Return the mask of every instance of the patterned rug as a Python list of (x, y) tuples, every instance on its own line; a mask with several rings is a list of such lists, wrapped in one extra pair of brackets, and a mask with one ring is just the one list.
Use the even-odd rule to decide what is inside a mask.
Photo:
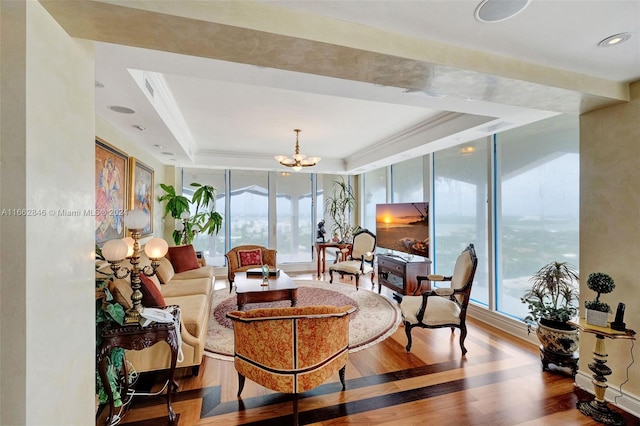
[[(350, 317), (350, 352), (354, 352), (364, 349), (382, 341), (395, 332), (401, 321), (401, 314), (396, 302), (392, 301), (373, 292), (362, 288), (356, 291), (355, 285), (331, 284), (322, 281), (302, 280), (294, 280), (298, 288), (298, 295), (297, 306), (324, 305), (332, 305), (336, 306), (351, 305), (358, 307), (358, 311)], [(226, 318), (226, 313), (237, 309), (235, 293), (230, 294), (227, 288), (213, 292), (213, 306), (205, 349), (205, 354), (211, 357), (224, 360), (233, 360), (233, 333), (231, 321)], [(249, 304), (245, 305), (244, 310), (266, 307), (286, 307), (291, 305), (289, 301)]]

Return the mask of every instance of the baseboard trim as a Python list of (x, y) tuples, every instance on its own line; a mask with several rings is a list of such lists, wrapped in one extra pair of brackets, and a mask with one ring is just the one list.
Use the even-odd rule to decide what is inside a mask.
[(523, 322), (489, 310), (479, 305), (469, 304), (468, 309), (468, 315), (472, 318), (482, 322), (490, 326), (505, 332), (520, 339), (538, 346), (539, 342), (534, 332), (530, 333), (529, 332), (527, 325)]
[[(640, 417), (640, 399), (633, 395), (626, 393), (623, 386), (621, 393), (620, 388), (610, 385), (605, 392), (605, 400), (620, 409), (637, 417)], [(583, 371), (579, 371), (575, 378), (575, 385), (580, 388), (593, 395), (594, 394), (593, 385), (591, 381), (591, 376)]]

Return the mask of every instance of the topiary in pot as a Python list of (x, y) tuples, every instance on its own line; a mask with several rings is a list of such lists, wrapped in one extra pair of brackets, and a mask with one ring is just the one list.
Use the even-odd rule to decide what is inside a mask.
[(600, 301), (600, 295), (612, 292), (615, 287), (615, 282), (612, 277), (607, 274), (600, 272), (594, 272), (589, 275), (587, 279), (587, 287), (591, 290), (597, 293), (596, 299), (585, 301), (586, 315), (587, 324), (602, 326), (607, 326), (608, 315), (606, 314), (611, 313), (610, 304)]

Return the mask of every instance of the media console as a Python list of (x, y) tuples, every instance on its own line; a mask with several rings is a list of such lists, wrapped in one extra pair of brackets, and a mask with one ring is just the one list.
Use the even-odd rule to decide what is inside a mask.
[(414, 255), (400, 254), (387, 254), (377, 254), (378, 264), (378, 293), (380, 293), (383, 285), (388, 288), (394, 291), (394, 299), (401, 300), (403, 295), (417, 295), (424, 291), (430, 290), (430, 282), (423, 282), (422, 289), (418, 284), (416, 277), (429, 275), (431, 262), (428, 258)]

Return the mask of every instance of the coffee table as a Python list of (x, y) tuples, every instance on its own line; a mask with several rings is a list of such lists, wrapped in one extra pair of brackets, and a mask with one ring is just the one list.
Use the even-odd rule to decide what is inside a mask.
[(236, 289), (238, 310), (242, 310), (243, 306), (248, 303), (260, 303), (287, 300), (291, 300), (291, 306), (295, 306), (297, 299), (297, 286), (286, 273), (280, 271), (279, 275), (274, 277), (269, 277), (269, 285), (262, 285), (262, 276), (252, 277), (247, 277), (246, 272), (240, 272), (236, 273), (235, 281)]

